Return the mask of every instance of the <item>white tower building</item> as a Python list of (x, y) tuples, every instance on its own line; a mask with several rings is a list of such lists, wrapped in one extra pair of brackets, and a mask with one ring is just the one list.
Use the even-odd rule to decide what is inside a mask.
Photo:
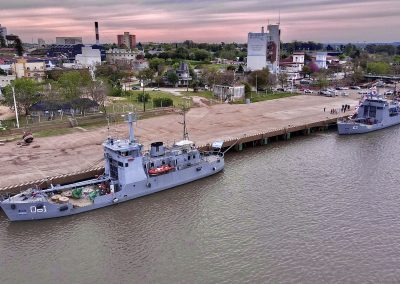
[(266, 33), (263, 26), (260, 33), (248, 33), (248, 45), (247, 66), (247, 70), (252, 71), (256, 70), (260, 70), (267, 67), (271, 73), (279, 73), (280, 47), (280, 33), (279, 24), (274, 25), (268, 25)]

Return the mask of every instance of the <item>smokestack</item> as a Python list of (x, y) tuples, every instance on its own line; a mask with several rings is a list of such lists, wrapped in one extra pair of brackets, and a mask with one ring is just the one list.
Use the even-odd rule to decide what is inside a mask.
[(261, 29), (261, 33), (264, 33), (264, 26), (262, 26)]
[(95, 28), (96, 38), (96, 43), (98, 46), (99, 42), (99, 34), (98, 23), (96, 20), (95, 24)]

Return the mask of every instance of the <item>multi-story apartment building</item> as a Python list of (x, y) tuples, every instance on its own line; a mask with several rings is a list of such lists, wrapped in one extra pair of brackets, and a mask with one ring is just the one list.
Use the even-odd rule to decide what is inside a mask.
[(117, 35), (118, 45), (120, 47), (125, 47), (129, 49), (135, 49), (136, 47), (136, 35), (130, 35), (130, 33), (125, 31), (123, 35)]

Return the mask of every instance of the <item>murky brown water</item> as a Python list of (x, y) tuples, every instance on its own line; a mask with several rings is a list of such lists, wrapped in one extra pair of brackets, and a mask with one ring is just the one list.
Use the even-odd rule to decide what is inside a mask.
[(324, 283), (392, 283), (400, 281), (400, 145), (400, 126), (362, 136), (339, 137), (334, 133), (323, 133), (227, 155), (225, 172), (210, 178), (112, 207), (66, 218), (34, 222), (10, 223), (0, 213), (0, 283)]

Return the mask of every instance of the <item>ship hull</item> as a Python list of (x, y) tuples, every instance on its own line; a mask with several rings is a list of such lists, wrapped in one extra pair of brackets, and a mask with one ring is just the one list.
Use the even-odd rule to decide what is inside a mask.
[(397, 118), (396, 120), (389, 123), (388, 122), (384, 122), (370, 125), (353, 122), (339, 122), (337, 123), (338, 129), (338, 135), (342, 135), (363, 134), (379, 130), (400, 124), (400, 118)]
[(216, 157), (212, 162), (203, 162), (187, 168), (152, 177), (151, 176), (144, 180), (129, 184), (119, 191), (114, 193), (96, 197), (92, 204), (82, 207), (75, 207), (70, 204), (56, 204), (48, 201), (42, 202), (13, 202), (12, 198), (6, 200), (1, 203), (1, 207), (7, 216), (11, 221), (23, 221), (55, 218), (73, 215), (105, 207), (113, 205), (137, 198), (155, 193), (207, 177), (216, 174), (224, 169), (224, 157)]

